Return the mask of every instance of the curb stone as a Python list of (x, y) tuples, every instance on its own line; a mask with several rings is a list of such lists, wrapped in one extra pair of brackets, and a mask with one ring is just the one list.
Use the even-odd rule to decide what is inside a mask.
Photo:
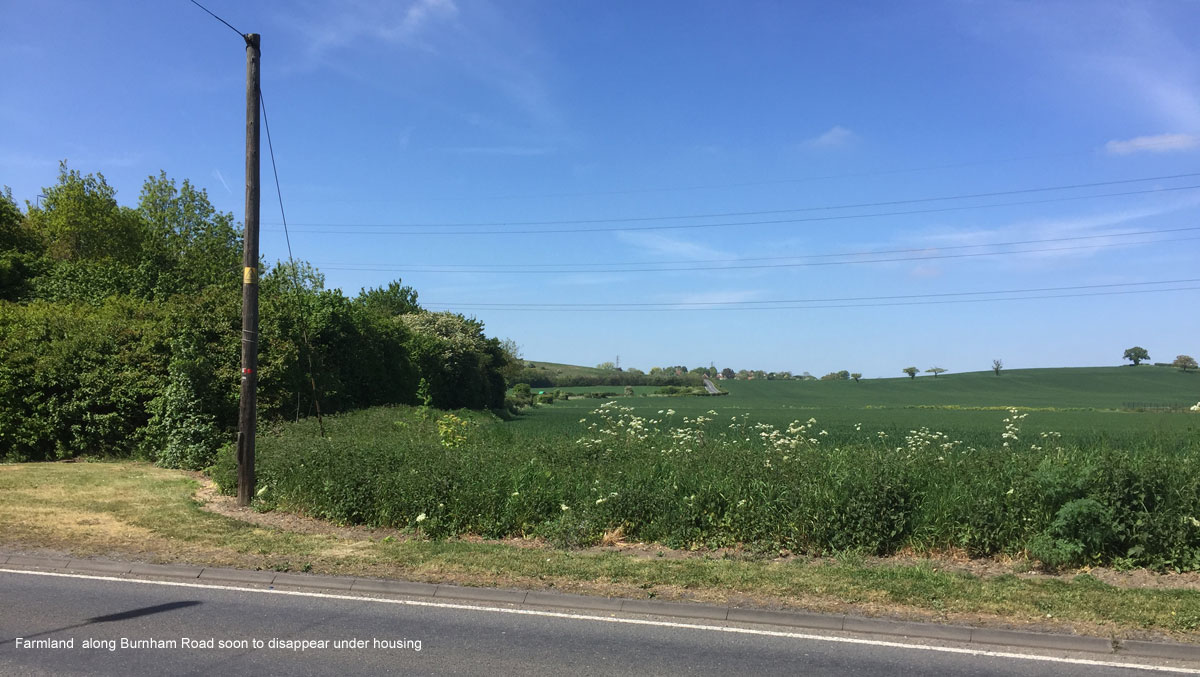
[(320, 588), (344, 591), (350, 591), (356, 579), (341, 577), (313, 576), (301, 574), (279, 573), (274, 576), (272, 585), (277, 586), (282, 585), (299, 587)]
[(370, 579), (355, 579), (350, 590), (355, 591), (429, 597), (433, 597), (437, 591), (437, 586), (432, 584)]
[(530, 591), (526, 597), (525, 604), (534, 606), (581, 609), (595, 611), (621, 611), (624, 600), (618, 598), (596, 597), (563, 593), (558, 593), (539, 591)]
[(1113, 653), (1114, 644), (1111, 639), (1095, 637), (1058, 634), (1050, 634), (987, 628), (972, 628), (970, 641), (974, 643), (992, 644), (1095, 653)]
[(482, 588), (447, 585), (438, 585), (434, 597), (461, 600), (471, 600), (506, 603), (519, 605), (524, 603), (528, 592), (520, 590), (511, 590), (495, 588)]
[(958, 642), (1192, 661), (1200, 661), (1200, 644), (1113, 639), (1097, 637), (886, 620), (838, 614), (750, 609), (699, 604), (597, 597), (542, 591), (531, 591), (271, 572), (209, 567), (123, 563), (99, 560), (49, 558), (0, 553), (0, 565), (45, 570), (71, 570), (198, 579), (202, 581), (290, 586), (339, 591), (355, 591), (471, 601), (514, 604), (520, 606), (567, 608), (782, 626), (800, 629), (829, 630)]
[(214, 581), (259, 584), (271, 584), (277, 574), (273, 572), (240, 570), (225, 568), (206, 568), (201, 571), (198, 578), (203, 581)]
[(30, 557), (18, 555), (10, 555), (7, 560), (6, 564), (16, 566), (23, 566), (44, 569), (62, 569), (67, 567), (70, 562), (70, 559), (65, 559), (34, 557)]
[(846, 616), (842, 630), (848, 632), (893, 635), (969, 643), (973, 641), (973, 627), (908, 622), (851, 616)]
[(138, 564), (134, 564), (130, 569), (130, 574), (135, 575), (157, 576), (179, 578), (198, 579), (203, 570), (203, 567), (193, 567), (174, 565)]
[(66, 568), (73, 571), (83, 571), (99, 573), (128, 574), (132, 566), (128, 563), (98, 560), (71, 559)]

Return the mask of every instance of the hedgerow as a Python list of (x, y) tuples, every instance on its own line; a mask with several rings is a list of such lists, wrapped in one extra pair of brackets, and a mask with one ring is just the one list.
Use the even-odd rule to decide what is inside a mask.
[[(379, 408), (330, 419), (327, 437), (319, 437), (311, 423), (290, 424), (260, 440), (258, 468), (262, 505), (349, 523), (412, 529), (436, 538), (472, 533), (490, 537), (541, 536), (563, 545), (587, 545), (618, 529), (628, 538), (679, 547), (742, 547), (767, 552), (829, 553), (851, 550), (884, 556), (908, 547), (921, 551), (963, 550), (974, 556), (1028, 554), (1053, 567), (1104, 564), (1184, 570), (1200, 570), (1200, 472), (1195, 441), (1159, 439), (1133, 445), (1079, 444), (1052, 434), (1025, 435), (1016, 411), (997, 423), (993, 435), (966, 443), (928, 428), (890, 433), (857, 429), (826, 431), (813, 419), (779, 427), (740, 417), (723, 419), (715, 412), (683, 418), (668, 409), (655, 416), (642, 416), (611, 402), (584, 417), (571, 438), (475, 417), (468, 427), (421, 408)], [(231, 451), (221, 456), (213, 477), (230, 492), (236, 473)], [(446, 445), (446, 428), (466, 432)]]

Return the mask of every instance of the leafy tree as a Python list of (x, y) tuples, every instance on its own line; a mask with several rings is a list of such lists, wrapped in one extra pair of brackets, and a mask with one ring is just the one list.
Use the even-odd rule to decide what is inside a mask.
[(40, 270), (40, 260), (42, 249), (38, 240), (28, 228), (25, 217), (12, 197), (11, 190), (6, 187), (0, 194), (0, 300), (17, 301), (27, 297), (30, 292), (30, 281)]
[(933, 367), (926, 370), (926, 373), (933, 373), (935, 378), (941, 373), (946, 373), (947, 369), (939, 367)]
[(909, 376), (914, 379), (919, 371), (915, 366), (911, 366), (903, 369), (902, 371)]
[(1151, 360), (1147, 350), (1139, 346), (1135, 346), (1124, 350), (1123, 359), (1132, 361), (1134, 366), (1138, 365), (1143, 361)]
[(854, 382), (858, 383), (863, 375), (860, 373), (850, 373), (850, 378), (854, 380)]
[(606, 361), (596, 365), (596, 368), (603, 371), (615, 371), (616, 369), (615, 363), (611, 361)]
[(161, 298), (178, 293), (191, 293), (206, 286), (215, 285), (233, 289), (241, 278), (242, 247), (232, 214), (217, 212), (208, 199), (206, 191), (194, 188), (186, 179), (178, 189), (174, 180), (167, 178), (164, 171), (157, 177), (151, 176), (144, 182), (137, 212), (145, 225), (147, 236), (142, 255), (144, 276), (156, 279), (154, 295)]
[(721, 370), (721, 375), (726, 379), (733, 379), (736, 375), (734, 371), (731, 368), (727, 367)]
[(59, 180), (57, 185), (42, 189), (45, 197), (41, 207), (29, 209), (28, 218), (32, 230), (45, 244), (47, 252), (53, 259), (61, 261), (101, 260), (132, 264), (140, 258), (147, 234), (145, 225), (137, 211), (119, 206), (115, 198), (115, 190), (107, 184), (102, 174), (81, 175), (78, 171), (68, 169), (65, 161), (60, 164)]
[(1196, 359), (1188, 355), (1178, 355), (1171, 365), (1179, 368), (1185, 372), (1191, 369), (1196, 369), (1198, 366)]
[(506, 363), (501, 372), (505, 379), (506, 384), (514, 383), (520, 373), (524, 368), (524, 362), (521, 347), (512, 338), (507, 338), (499, 342), (500, 349), (503, 354)]
[[(390, 318), (408, 313), (414, 313), (422, 310), (417, 301), (419, 294), (411, 287), (402, 285), (400, 280), (390, 282), (387, 286), (361, 290), (355, 301), (372, 312)], [(514, 354), (514, 361), (518, 361), (520, 357), (519, 347)]]
[(998, 359), (994, 359), (992, 362), (992, 370), (994, 371), (995, 375), (999, 376), (1001, 371), (1003, 368), (1003, 364), (1002, 360)]
[(482, 322), (450, 312), (421, 312), (398, 316), (395, 321), (406, 328), (410, 336), (407, 346), (422, 376), (426, 381), (433, 406), (440, 408), (502, 408), (505, 389), (504, 379), (501, 371), (505, 365), (505, 357), (498, 340), (484, 335)]

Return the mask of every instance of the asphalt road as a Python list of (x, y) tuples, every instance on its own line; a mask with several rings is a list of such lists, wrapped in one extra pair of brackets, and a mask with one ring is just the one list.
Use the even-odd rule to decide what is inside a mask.
[[(1093, 664), (1036, 661), (974, 653), (952, 653), (920, 648), (830, 641), (789, 634), (734, 633), (717, 627), (684, 627), (685, 623), (646, 624), (644, 618), (627, 617), (635, 622), (610, 622), (562, 612), (510, 612), (427, 602), (401, 604), (365, 598), (346, 599), (217, 587), (168, 585), (0, 572), (0, 675), (184, 675), (240, 674), (337, 675), (362, 674), (489, 674), (551, 675), (574, 674), (660, 675), (680, 674), (815, 675), (1136, 675), (1146, 672), (1108, 665), (1104, 658), (1084, 657)], [(71, 641), (71, 646), (54, 648), (35, 644), (45, 640)]]

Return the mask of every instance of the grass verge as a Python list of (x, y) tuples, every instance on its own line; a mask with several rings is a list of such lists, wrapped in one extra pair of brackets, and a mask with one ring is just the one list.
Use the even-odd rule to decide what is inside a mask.
[(843, 612), (921, 620), (1022, 627), (1127, 638), (1165, 636), (1194, 642), (1200, 623), (1200, 590), (1117, 588), (1085, 574), (1070, 579), (1030, 580), (1011, 574), (987, 577), (942, 570), (932, 561), (890, 565), (853, 558), (827, 562), (750, 560), (731, 557), (646, 557), (610, 552), (558, 550), (512, 542), (438, 541), (382, 535), (380, 530), (342, 530), (336, 533), (310, 533), (260, 525), (208, 512), (195, 495), (201, 484), (192, 476), (139, 463), (0, 464), (0, 546), (12, 549), (56, 549), (78, 557), (99, 556), (155, 562), (376, 577), (487, 586), (507, 586), (627, 597), (701, 601), (720, 604)]

